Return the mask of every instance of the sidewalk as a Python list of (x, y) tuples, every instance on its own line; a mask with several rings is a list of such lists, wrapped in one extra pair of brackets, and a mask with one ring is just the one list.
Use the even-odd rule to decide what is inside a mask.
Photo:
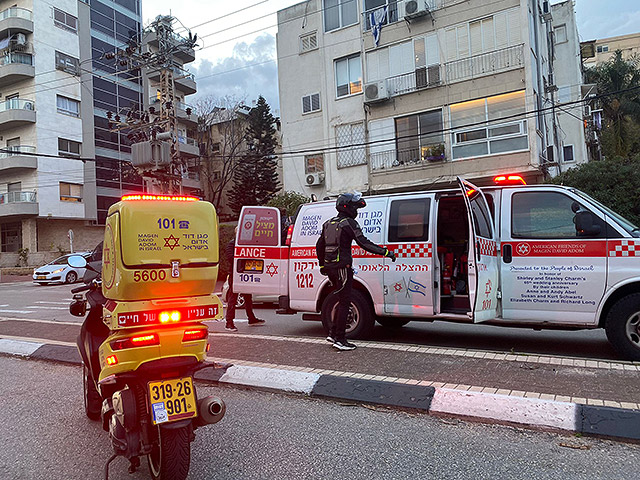
[[(453, 416), (483, 421), (609, 436), (623, 439), (640, 440), (640, 362), (600, 361), (539, 355), (519, 355), (362, 341), (355, 341), (359, 348), (350, 352), (337, 352), (322, 338), (261, 335), (257, 326), (255, 334), (211, 333), (210, 360), (223, 368), (205, 369), (196, 376), (201, 381), (296, 393), (312, 396), (420, 410), (433, 415)], [(80, 325), (58, 322), (54, 330), (49, 323), (12, 319), (0, 319), (0, 352), (43, 360), (80, 363), (74, 342)]]
[(25, 282), (29, 282), (33, 280), (33, 279), (32, 275), (22, 275), (4, 274), (0, 274), (0, 283), (6, 283)]

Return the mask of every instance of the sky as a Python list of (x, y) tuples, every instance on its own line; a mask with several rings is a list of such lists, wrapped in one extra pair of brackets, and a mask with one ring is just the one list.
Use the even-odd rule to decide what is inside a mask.
[[(196, 49), (196, 61), (187, 66), (195, 75), (199, 93), (187, 98), (187, 102), (194, 104), (201, 98), (209, 97), (222, 102), (225, 97), (230, 97), (233, 102), (242, 101), (249, 105), (261, 95), (265, 98), (275, 114), (279, 116), (279, 110), (275, 37), (277, 30), (276, 11), (301, 2), (299, 0), (183, 0), (142, 0), (142, 16), (145, 27), (158, 15), (172, 15), (199, 37), (200, 49)], [(640, 0), (575, 0), (578, 28), (581, 41), (640, 32)], [(176, 26), (176, 30), (179, 34), (182, 27)]]

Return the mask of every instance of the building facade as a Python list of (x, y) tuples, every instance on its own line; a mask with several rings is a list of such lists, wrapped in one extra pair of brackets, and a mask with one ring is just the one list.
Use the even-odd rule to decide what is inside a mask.
[(586, 67), (591, 67), (611, 59), (616, 50), (620, 50), (625, 61), (635, 55), (640, 54), (640, 33), (631, 34), (586, 41), (581, 43), (581, 47), (584, 65)]
[[(486, 186), (498, 174), (520, 174), (529, 182), (537, 182), (563, 168), (560, 137), (553, 105), (559, 101), (549, 94), (556, 90), (552, 68), (559, 60), (553, 48), (553, 16), (548, 2), (533, 0), (467, 1), (454, 0), (310, 0), (278, 12), (278, 65), (283, 144), (284, 189), (314, 193), (320, 198), (353, 188), (372, 193), (416, 190), (452, 184), (459, 175)], [(582, 85), (580, 68), (562, 73), (567, 85)], [(565, 144), (584, 143), (584, 134), (565, 138)], [(577, 47), (577, 32), (572, 26), (566, 30)], [(571, 166), (578, 162), (575, 154), (567, 162)]]

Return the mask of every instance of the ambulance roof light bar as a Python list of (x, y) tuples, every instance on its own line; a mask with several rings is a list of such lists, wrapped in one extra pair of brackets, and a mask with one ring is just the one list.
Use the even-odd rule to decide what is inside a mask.
[(121, 197), (121, 201), (179, 201), (184, 202), (199, 201), (198, 197), (186, 196), (180, 196), (160, 195), (138, 194), (133, 195), (125, 195)]
[(500, 175), (493, 178), (495, 184), (500, 186), (507, 185), (526, 185), (526, 181), (519, 175)]

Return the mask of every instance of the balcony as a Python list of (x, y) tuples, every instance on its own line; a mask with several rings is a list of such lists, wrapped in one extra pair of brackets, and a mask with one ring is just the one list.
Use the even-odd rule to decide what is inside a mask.
[(200, 153), (198, 144), (196, 140), (188, 137), (179, 136), (178, 139), (181, 156), (188, 157), (199, 157)]
[[(189, 63), (195, 61), (195, 50), (186, 46), (187, 39), (179, 35), (172, 33), (170, 36), (170, 41), (175, 47), (173, 55), (184, 63)], [(152, 31), (144, 36), (144, 42), (145, 42), (154, 47), (159, 48), (159, 41), (156, 32)], [(179, 49), (177, 45), (181, 45)]]
[(19, 191), (15, 192), (9, 192), (0, 194), (0, 218), (27, 216), (38, 215), (39, 211), (37, 200), (37, 196), (35, 191)]
[(17, 98), (12, 98), (0, 103), (0, 127), (4, 128), (10, 128), (36, 122), (35, 102), (28, 100)]
[(20, 146), (14, 146), (5, 148), (0, 151), (0, 173), (13, 173), (22, 170), (30, 170), (37, 169), (37, 157), (32, 155), (24, 155), (31, 153), (36, 153), (36, 147), (22, 145)]
[[(189, 127), (197, 126), (198, 122), (194, 107), (188, 104), (177, 101), (176, 104), (176, 115), (180, 122), (185, 124), (189, 124)], [(153, 105), (161, 103), (156, 96), (151, 96), (148, 104)], [(189, 116), (187, 113), (187, 109), (191, 109), (191, 113)]]
[(387, 88), (390, 96), (402, 95), (429, 88), (432, 88), (441, 85), (440, 65), (434, 65), (427, 67), (421, 67), (410, 73), (387, 78)]
[(395, 149), (369, 153), (369, 157), (371, 169), (373, 173), (380, 173), (391, 170), (396, 170), (405, 169), (413, 167), (422, 167), (436, 164), (440, 164), (446, 160), (444, 144), (434, 144), (436, 145), (399, 150)]
[(445, 64), (445, 77), (447, 83), (451, 83), (473, 79), (484, 76), (491, 75), (501, 72), (524, 67), (524, 45), (514, 46), (449, 62)]
[[(193, 94), (197, 92), (195, 78), (193, 74), (179, 67), (172, 67), (176, 89), (187, 95)], [(148, 73), (148, 78), (152, 81), (160, 82), (161, 79), (160, 70), (153, 70)]]
[(9, 30), (13, 33), (33, 33), (34, 28), (33, 23), (33, 16), (31, 11), (20, 7), (11, 7), (0, 12), (0, 34)]
[(27, 53), (13, 52), (0, 56), (0, 86), (4, 86), (19, 81), (35, 77), (35, 68), (33, 65), (33, 58), (31, 54)]
[(183, 187), (191, 188), (196, 189), (200, 189), (201, 187), (200, 179), (200, 175), (198, 171), (190, 170), (182, 173), (182, 183)]

